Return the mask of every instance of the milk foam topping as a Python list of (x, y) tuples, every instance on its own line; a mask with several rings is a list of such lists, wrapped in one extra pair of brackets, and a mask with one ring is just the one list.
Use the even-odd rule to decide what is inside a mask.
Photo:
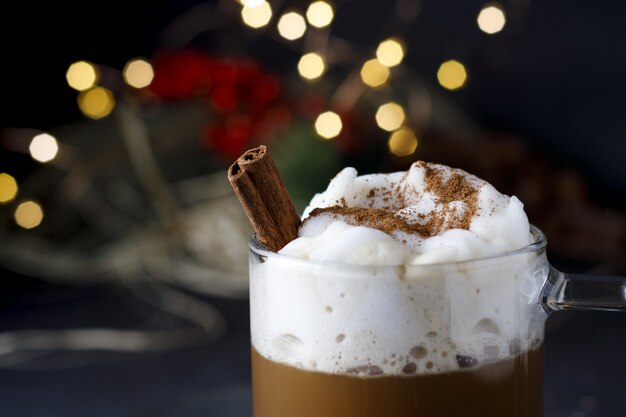
[[(501, 194), (488, 183), (463, 171), (440, 165), (417, 162), (406, 172), (358, 176), (353, 168), (345, 168), (333, 179), (325, 192), (316, 195), (305, 211), (298, 237), (275, 255), (252, 264), (250, 285), (252, 343), (256, 350), (268, 359), (309, 370), (362, 376), (427, 374), (452, 371), (510, 357), (539, 343), (543, 321), (535, 319), (539, 313), (534, 301), (547, 275), (547, 261), (530, 250), (503, 257), (494, 256), (522, 248), (531, 243), (528, 220), (519, 199)], [(478, 262), (458, 262), (481, 258)]]

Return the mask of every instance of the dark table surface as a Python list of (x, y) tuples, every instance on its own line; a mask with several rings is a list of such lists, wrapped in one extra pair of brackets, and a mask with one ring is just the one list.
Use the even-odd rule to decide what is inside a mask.
[[(21, 329), (60, 329), (88, 327), (124, 327), (132, 329), (150, 313), (160, 323), (168, 321), (128, 293), (123, 286), (110, 284), (94, 287), (65, 287), (4, 273), (0, 297), (0, 416), (23, 417), (63, 416), (118, 417), (193, 417), (197, 416), (236, 417), (251, 416), (248, 301), (214, 298), (206, 299), (222, 313), (228, 326), (226, 333), (214, 342), (201, 340), (189, 347), (157, 352), (127, 353), (100, 351), (58, 351), (7, 355), (3, 348), (7, 342), (3, 337)], [(567, 313), (554, 314), (548, 321), (546, 332), (546, 417), (624, 417), (626, 413), (626, 315), (618, 313)]]

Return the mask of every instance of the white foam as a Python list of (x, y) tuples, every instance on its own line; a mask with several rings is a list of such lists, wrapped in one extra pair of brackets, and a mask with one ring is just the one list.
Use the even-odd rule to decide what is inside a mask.
[[(444, 215), (448, 224), (455, 215), (463, 213), (467, 208), (463, 201), (451, 201), (445, 204), (438, 202), (437, 196), (426, 189), (425, 178), (426, 168), (435, 169), (446, 179), (455, 174), (460, 174), (478, 190), (477, 206), (467, 233), (444, 233), (438, 236), (428, 237), (397, 231), (390, 235), (409, 249), (414, 257), (406, 262), (416, 264), (457, 261), (482, 258), (517, 249), (529, 244), (529, 223), (521, 202), (515, 197), (509, 197), (498, 192), (492, 185), (464, 171), (437, 164), (414, 163), (407, 172), (358, 176), (355, 168), (345, 168), (331, 181), (326, 191), (315, 195), (304, 212), (305, 222), (299, 235), (309, 240), (317, 238), (324, 241), (341, 239), (346, 245), (336, 249), (335, 259), (354, 258), (353, 252), (361, 245), (368, 245), (367, 240), (359, 238), (347, 239), (344, 235), (349, 229), (336, 229), (334, 238), (322, 233), (326, 227), (337, 220), (325, 213), (310, 217), (312, 209), (343, 205), (350, 207), (362, 207), (385, 208), (414, 223), (424, 224), (434, 217)], [(379, 258), (372, 255), (356, 263), (378, 265), (385, 264), (389, 258), (386, 254)], [(307, 259), (314, 259), (316, 250), (325, 250), (323, 245), (309, 245), (311, 252), (307, 253), (300, 252), (297, 256)], [(280, 253), (291, 253), (291, 245), (299, 244), (297, 238), (284, 248)], [(335, 216), (349, 223), (354, 223), (353, 219)]]
[[(457, 355), (470, 357), (480, 362), (507, 358), (515, 354), (517, 349), (525, 350), (542, 337), (542, 321), (532, 321), (540, 313), (534, 300), (546, 276), (545, 259), (526, 252), (503, 264), (501, 259), (488, 260), (470, 269), (463, 269), (463, 264), (396, 267), (357, 266), (340, 264), (317, 266), (286, 257), (270, 257), (265, 263), (253, 265), (250, 284), (252, 344), (258, 352), (269, 359), (304, 369), (339, 374), (375, 366), (386, 375), (400, 375), (407, 363), (414, 363), (419, 374), (445, 372), (459, 369)], [(428, 353), (422, 357), (413, 357), (410, 352), (418, 348)]]
[[(305, 369), (333, 373), (402, 375), (407, 364), (414, 363), (417, 373), (445, 372), (459, 369), (458, 355), (480, 362), (509, 358), (520, 349), (529, 349), (542, 335), (542, 320), (535, 320), (540, 311), (534, 300), (547, 275), (547, 260), (532, 251), (469, 263), (450, 263), (455, 261), (482, 258), (523, 247), (530, 243), (528, 220), (518, 199), (500, 194), (490, 184), (463, 172), (479, 190), (477, 215), (472, 219), (469, 230), (451, 229), (431, 238), (395, 233), (391, 235), (368, 227), (350, 225), (328, 214), (315, 215), (304, 223), (298, 238), (262, 263), (252, 262), (250, 283), (252, 344), (258, 352), (269, 359)], [(346, 168), (335, 177), (325, 192), (315, 196), (306, 211), (306, 216), (316, 207), (327, 207), (338, 203), (363, 207), (387, 207), (402, 200), (406, 207), (398, 207), (398, 214), (417, 222), (443, 209), (424, 188), (424, 169), (414, 165), (407, 173), (377, 174), (358, 177), (354, 169)], [(383, 189), (402, 190), (405, 199), (382, 193)], [(450, 175), (459, 171), (436, 165)], [(459, 210), (466, 209), (458, 202), (450, 202)], [(371, 188), (378, 189), (372, 197)]]

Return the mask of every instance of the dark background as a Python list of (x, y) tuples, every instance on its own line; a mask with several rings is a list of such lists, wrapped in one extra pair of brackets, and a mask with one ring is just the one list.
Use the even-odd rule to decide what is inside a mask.
[[(406, 61), (429, 82), (436, 84), (437, 65), (451, 57), (460, 58), (470, 69), (470, 81), (466, 89), (447, 93), (469, 113), (487, 126), (524, 135), (534, 148), (546, 153), (554, 160), (576, 167), (597, 183), (621, 193), (626, 192), (626, 165), (623, 161), (626, 150), (626, 102), (626, 53), (626, 5), (619, 0), (587, 1), (538, 1), (516, 0), (502, 3), (509, 12), (507, 26), (499, 36), (489, 36), (476, 29), (475, 17), (484, 3), (477, 1), (421, 1), (420, 12), (413, 26), (403, 29), (411, 48)], [(82, 58), (121, 69), (128, 60), (137, 56), (150, 56), (160, 45), (159, 36), (171, 19), (200, 1), (179, 1), (128, 2), (112, 1), (84, 6), (75, 6), (68, 2), (11, 2), (3, 7), (4, 24), (0, 27), (3, 50), (1, 72), (2, 94), (5, 104), (2, 114), (2, 125), (43, 129), (78, 120), (80, 115), (75, 103), (75, 94), (62, 80), (69, 64)], [(336, 33), (356, 42), (366, 50), (382, 36), (397, 33), (391, 28), (377, 28), (377, 22), (384, 22), (386, 6), (377, 1), (353, 1), (341, 2), (335, 21)], [(285, 52), (285, 60), (293, 58)], [(366, 30), (371, 25), (377, 30)]]
[[(459, 92), (441, 92), (488, 128), (522, 135), (531, 147), (557, 165), (574, 167), (586, 177), (601, 204), (623, 206), (626, 184), (626, 3), (621, 1), (514, 1), (502, 3), (511, 12), (503, 34), (491, 38), (475, 29), (475, 18), (483, 2), (424, 0), (414, 26), (404, 29), (411, 48), (406, 62), (427, 81), (436, 86), (436, 69), (443, 60), (456, 56), (470, 67), (469, 85)], [(0, 368), (0, 416), (249, 416), (249, 378), (247, 305), (245, 300), (211, 299), (228, 320), (229, 332), (219, 341), (202, 347), (159, 354), (53, 353), (20, 366)], [(186, 1), (136, 2), (9, 2), (2, 6), (0, 83), (2, 102), (1, 126), (46, 129), (82, 119), (75, 103), (76, 95), (63, 81), (69, 63), (84, 59), (121, 69), (127, 60), (136, 56), (151, 56), (160, 46), (159, 35), (173, 17), (200, 2)], [(626, 318), (618, 313), (563, 313), (550, 319), (547, 332), (546, 405), (547, 417), (622, 416), (626, 405), (626, 363), (622, 355), (626, 346)], [(132, 327), (137, 303), (115, 285), (80, 288), (58, 286), (1, 270), (0, 329), (76, 327), (94, 323)], [(343, 2), (336, 17), (336, 32), (368, 50), (387, 30), (363, 30), (364, 25), (375, 25), (372, 16), (383, 20), (385, 6), (376, 1)], [(31, 161), (0, 152), (0, 164), (23, 176), (32, 170)], [(575, 272), (585, 272), (597, 266), (566, 258), (553, 260), (557, 266)]]

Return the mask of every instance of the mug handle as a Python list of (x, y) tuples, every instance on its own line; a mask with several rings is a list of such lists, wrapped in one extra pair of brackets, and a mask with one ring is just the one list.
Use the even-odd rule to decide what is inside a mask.
[(626, 312), (626, 277), (585, 275), (562, 273), (551, 266), (547, 281), (542, 292), (541, 304), (548, 313), (564, 310), (590, 310)]

